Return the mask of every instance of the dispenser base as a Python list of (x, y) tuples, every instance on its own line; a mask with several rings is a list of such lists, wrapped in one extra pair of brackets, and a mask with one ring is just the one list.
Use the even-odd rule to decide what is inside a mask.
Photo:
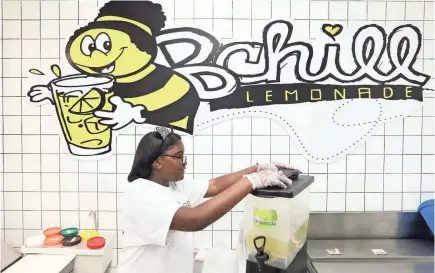
[(295, 257), (292, 262), (287, 269), (283, 269), (272, 267), (266, 264), (265, 265), (263, 270), (259, 271), (257, 263), (247, 260), (246, 265), (246, 273), (306, 273), (308, 269), (307, 268), (307, 261), (308, 257), (307, 250), (307, 241)]

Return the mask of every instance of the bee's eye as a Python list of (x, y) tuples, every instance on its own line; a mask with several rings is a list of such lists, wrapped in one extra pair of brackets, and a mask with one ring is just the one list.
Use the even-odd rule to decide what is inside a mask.
[(93, 44), (89, 44), (88, 48), (90, 52), (94, 51), (96, 47), (95, 48), (95, 44), (91, 43)]
[(87, 35), (87, 36), (84, 37), (81, 43), (81, 50), (84, 55), (89, 56), (90, 56), (93, 51), (94, 51), (96, 47), (94, 41), (91, 37)]
[(96, 41), (96, 49), (97, 49), (104, 53), (108, 53), (111, 50), (112, 46), (111, 41), (109, 37), (106, 33), (101, 33), (97, 36)]

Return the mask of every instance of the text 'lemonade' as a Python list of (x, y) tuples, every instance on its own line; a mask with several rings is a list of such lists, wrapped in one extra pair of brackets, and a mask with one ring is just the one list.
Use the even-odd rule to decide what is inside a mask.
[(89, 156), (107, 153), (111, 148), (111, 143), (112, 133), (110, 127), (103, 125), (99, 123), (100, 118), (95, 116), (94, 112), (98, 110), (111, 111), (113, 107), (108, 100), (112, 95), (108, 90), (113, 86), (113, 79), (106, 76), (71, 75), (66, 77), (56, 79), (50, 83), (50, 87), (61, 127), (69, 149), (72, 154), (82, 156)]

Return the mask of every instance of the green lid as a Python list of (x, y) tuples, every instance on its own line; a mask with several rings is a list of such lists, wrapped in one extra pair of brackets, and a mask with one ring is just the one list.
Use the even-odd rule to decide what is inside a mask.
[(76, 228), (67, 228), (62, 230), (61, 230), (60, 234), (65, 237), (72, 237), (77, 235), (78, 233), (78, 229)]

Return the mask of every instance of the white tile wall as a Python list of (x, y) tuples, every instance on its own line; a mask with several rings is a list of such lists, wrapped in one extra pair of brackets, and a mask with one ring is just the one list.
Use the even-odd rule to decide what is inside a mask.
[[(1, 237), (18, 248), (26, 237), (52, 225), (88, 227), (87, 212), (96, 208), (100, 213), (100, 229), (118, 231), (122, 228), (117, 215), (124, 185), (137, 142), (146, 131), (142, 129), (132, 129), (118, 138), (114, 157), (96, 162), (78, 162), (67, 155), (63, 141), (58, 138), (55, 124), (44, 107), (30, 106), (25, 94), (31, 84), (26, 80), (28, 68), (48, 66), (56, 62), (65, 63), (63, 52), (64, 41), (76, 28), (95, 16), (103, 1), (89, 0), (31, 0), (27, 1), (5, 0), (0, 3), (1, 16), (0, 31), (0, 55), (2, 62), (0, 69), (1, 147), (0, 168), (2, 172), (1, 215)], [(266, 162), (272, 160), (288, 162), (317, 177), (312, 192), (311, 207), (313, 211), (400, 211), (415, 210), (420, 202), (434, 196), (434, 95), (429, 91), (425, 97), (424, 109), (403, 120), (386, 124), (363, 145), (340, 161), (325, 165), (310, 163), (298, 153), (292, 142), (279, 125), (269, 119), (257, 118), (243, 118), (217, 125), (202, 132), (200, 136), (184, 138), (189, 163), (188, 176), (206, 179), (243, 168), (257, 161)], [(312, 38), (310, 32), (317, 31), (320, 24), (328, 19), (347, 25), (360, 25), (367, 21), (374, 21), (380, 25), (392, 26), (410, 21), (421, 28), (424, 34), (424, 46), (418, 64), (428, 74), (433, 75), (434, 1), (375, 0), (363, 1), (339, 0), (251, 0), (162, 0), (168, 21), (167, 25), (180, 24), (197, 25), (223, 39), (258, 39), (261, 34), (261, 27), (271, 19), (291, 19), (297, 21), (299, 31)], [(238, 204), (233, 211), (205, 230), (196, 234), (196, 247), (205, 248), (220, 240), (235, 248), (239, 220), (243, 213), (243, 204)], [(122, 248), (122, 243), (118, 238), (117, 246)]]

